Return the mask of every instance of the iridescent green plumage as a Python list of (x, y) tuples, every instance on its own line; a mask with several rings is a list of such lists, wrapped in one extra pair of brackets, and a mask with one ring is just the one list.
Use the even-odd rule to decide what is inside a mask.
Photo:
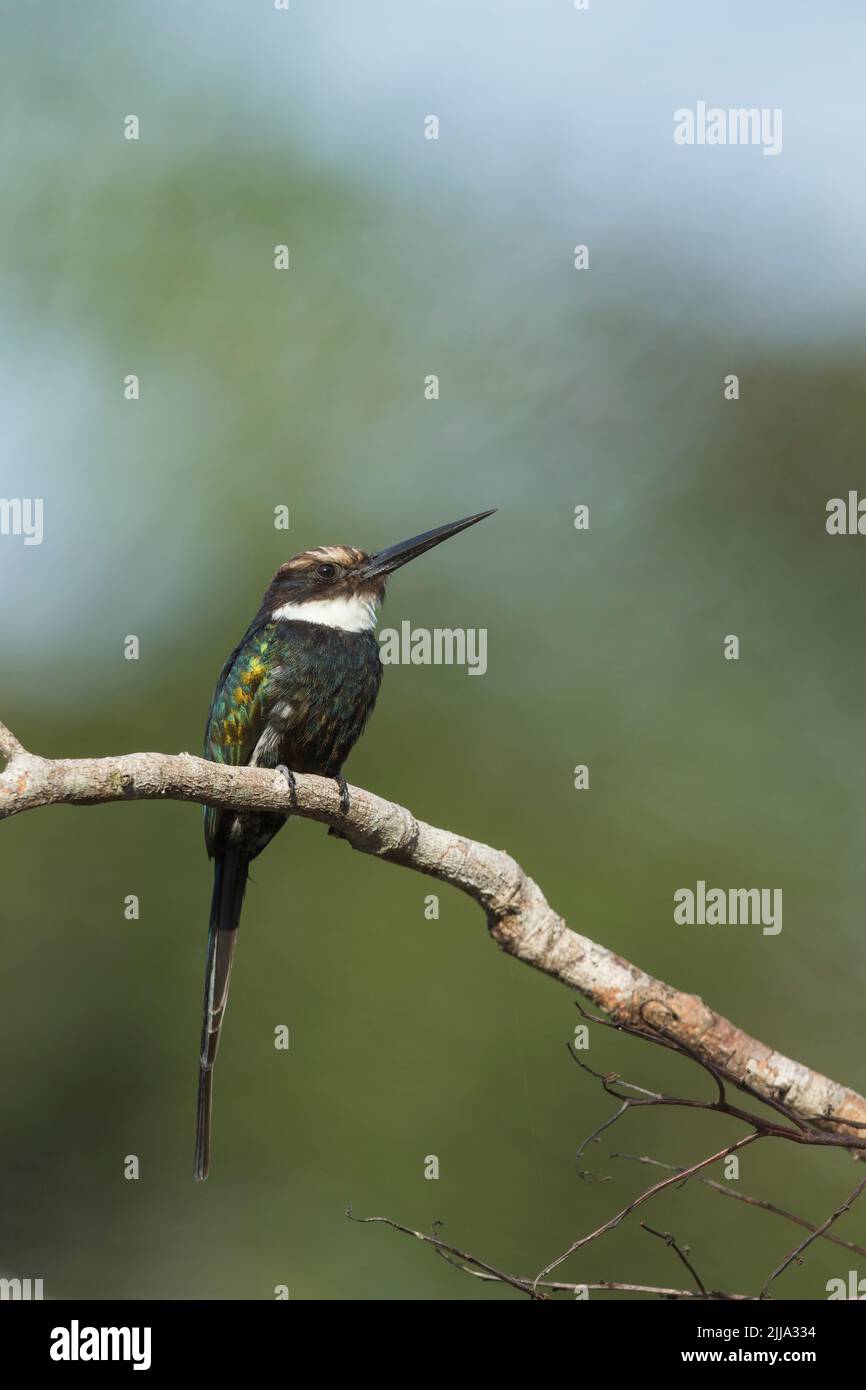
[[(375, 702), (382, 671), (377, 644), (370, 632), (348, 632), (304, 621), (274, 620), (259, 615), (223, 667), (212, 701), (205, 731), (205, 756), (212, 761), (239, 767), (251, 763), (337, 777)], [(230, 977), (249, 864), (283, 826), (286, 817), (279, 813), (205, 808), (205, 835), (208, 852), (215, 862), (214, 887), (209, 928), (199, 1079), (196, 1178), (208, 1176), (213, 1071), (227, 1000)]]
[[(485, 513), (430, 531), (372, 556), (349, 546), (322, 547), (296, 555), (278, 569), (246, 634), (223, 666), (209, 710), (205, 736), (205, 756), (212, 761), (233, 766), (253, 765), (280, 770), (292, 786), (294, 773), (313, 773), (337, 779), (348, 809), (348, 791), (341, 769), (374, 707), (383, 670), (374, 630), (376, 610), (383, 600), (386, 577), (400, 566), (490, 513)], [(228, 997), (228, 988), (249, 865), (287, 821), (284, 812), (208, 808), (204, 814), (207, 851), (214, 860), (214, 885), (209, 926), (200, 1059), (195, 1177), (200, 1181), (209, 1171), (213, 1070)]]
[[(271, 669), (269, 657), (276, 631), (276, 623), (269, 623), (247, 635), (227, 660), (220, 675), (209, 711), (205, 734), (205, 755), (210, 761), (239, 766), (247, 764), (264, 729), (267, 717), (268, 688)], [(209, 855), (214, 854), (221, 812), (208, 806), (205, 810), (205, 837)]]

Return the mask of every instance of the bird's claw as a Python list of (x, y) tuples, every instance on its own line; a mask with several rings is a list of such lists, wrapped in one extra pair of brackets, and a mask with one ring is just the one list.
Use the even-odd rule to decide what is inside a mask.
[(273, 770), (285, 780), (290, 792), (292, 803), (297, 805), (297, 786), (294, 774), (287, 766), (280, 764)]
[(348, 785), (342, 774), (338, 774), (335, 780), (339, 789), (340, 799), (340, 811), (343, 816), (348, 815), (350, 808), (350, 799)]

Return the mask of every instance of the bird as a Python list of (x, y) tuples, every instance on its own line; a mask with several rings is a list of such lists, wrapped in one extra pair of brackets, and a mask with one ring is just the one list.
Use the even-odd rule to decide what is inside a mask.
[[(294, 773), (313, 773), (337, 780), (343, 814), (349, 810), (348, 788), (341, 770), (375, 706), (383, 670), (374, 628), (388, 577), (407, 562), (494, 513), (491, 509), (436, 528), (373, 554), (348, 546), (322, 546), (296, 554), (278, 568), (249, 627), (222, 667), (207, 716), (204, 754), (209, 761), (228, 765), (273, 768), (294, 788)], [(290, 818), (281, 812), (204, 808), (205, 845), (213, 866), (213, 888), (208, 934), (198, 1088), (195, 1180), (206, 1180), (210, 1169), (213, 1071), (226, 1010), (232, 964), (250, 864)]]

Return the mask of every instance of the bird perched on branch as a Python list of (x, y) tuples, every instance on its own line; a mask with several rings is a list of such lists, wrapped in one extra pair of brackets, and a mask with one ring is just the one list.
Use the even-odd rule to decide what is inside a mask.
[[(491, 514), (485, 511), (420, 535), (372, 555), (348, 546), (321, 547), (297, 554), (278, 569), (249, 628), (224, 665), (210, 706), (205, 735), (205, 757), (218, 763), (276, 768), (292, 786), (293, 773), (314, 773), (338, 780), (342, 810), (348, 811), (348, 791), (341, 771), (375, 704), (383, 669), (373, 628), (389, 575), (407, 562)], [(249, 865), (287, 821), (283, 813), (205, 809), (205, 839), (209, 856), (214, 860), (214, 882), (208, 940), (199, 1080), (195, 1178), (203, 1181), (209, 1172), (213, 1068), (225, 1013), (231, 969)]]

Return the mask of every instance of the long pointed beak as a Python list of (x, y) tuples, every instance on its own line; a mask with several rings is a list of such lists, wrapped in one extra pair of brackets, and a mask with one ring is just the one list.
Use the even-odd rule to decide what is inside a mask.
[(386, 575), (443, 541), (491, 515), (497, 509), (491, 509), (449, 524), (444, 525), (383, 550), (372, 556), (362, 571), (362, 577), (369, 578)]

